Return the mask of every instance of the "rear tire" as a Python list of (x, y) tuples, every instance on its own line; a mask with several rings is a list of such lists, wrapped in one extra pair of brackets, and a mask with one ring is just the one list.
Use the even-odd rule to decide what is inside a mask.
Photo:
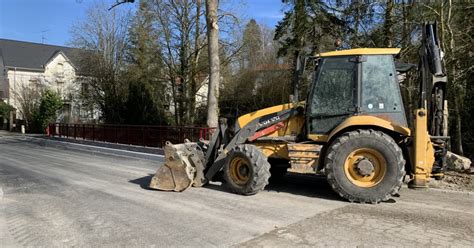
[(223, 177), (229, 190), (235, 193), (245, 195), (252, 195), (263, 189), (268, 183), (270, 176), (270, 164), (267, 160), (267, 157), (262, 153), (260, 149), (253, 145), (247, 144), (243, 144), (237, 146), (231, 151), (223, 168)]
[(376, 203), (389, 200), (391, 196), (396, 195), (401, 187), (405, 173), (404, 167), (405, 163), (402, 151), (395, 141), (388, 135), (382, 132), (373, 130), (358, 130), (349, 132), (343, 134), (334, 140), (328, 149), (325, 161), (325, 172), (328, 182), (334, 190), (342, 197), (352, 202), (371, 203)]

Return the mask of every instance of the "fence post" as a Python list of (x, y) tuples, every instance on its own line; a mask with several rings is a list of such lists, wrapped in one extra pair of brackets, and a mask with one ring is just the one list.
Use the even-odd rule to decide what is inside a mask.
[(163, 127), (161, 125), (159, 128), (160, 143), (159, 147), (163, 147), (163, 129), (162, 131)]
[(130, 146), (131, 145), (130, 142), (130, 136), (129, 138), (130, 134), (129, 136), (130, 131), (130, 127), (128, 126), (127, 125), (126, 132), (127, 142)]
[(93, 124), (92, 127), (92, 140), (95, 141), (95, 124)]
[(146, 146), (145, 142), (144, 141), (144, 127), (141, 128), (142, 134), (142, 146)]
[(74, 128), (73, 131), (74, 129), (74, 139), (76, 139), (77, 133), (76, 135), (77, 129), (77, 125), (75, 124), (73, 124)]

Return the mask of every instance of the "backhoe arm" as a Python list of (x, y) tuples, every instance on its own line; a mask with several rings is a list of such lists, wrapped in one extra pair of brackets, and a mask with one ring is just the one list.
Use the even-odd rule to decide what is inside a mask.
[(426, 23), (423, 28), (423, 34), (422, 45), (420, 51), (420, 99), (418, 108), (415, 112), (414, 125), (414, 141), (412, 155), (412, 171), (413, 177), (409, 185), (414, 188), (427, 187), (427, 183), (431, 177), (441, 177), (446, 169), (446, 155), (449, 136), (447, 136), (447, 109), (446, 90), (447, 78), (443, 66), (443, 53), (439, 45), (439, 40), (437, 34), (436, 23)]
[[(211, 143), (223, 144), (223, 148), (221, 151), (217, 151), (218, 147), (214, 146), (213, 150), (208, 150), (206, 154), (206, 162), (209, 166), (205, 175), (208, 180), (211, 180), (216, 173), (223, 167), (227, 153), (240, 144), (246, 143), (247, 140), (251, 141), (257, 139), (261, 135), (265, 135), (264, 129), (273, 128), (278, 128), (282, 122), (287, 120), (294, 116), (298, 113), (298, 108), (291, 108), (278, 112), (263, 116), (252, 121), (236, 132), (232, 139), (227, 143), (218, 141), (218, 137), (223, 137), (220, 139), (225, 139), (226, 135), (224, 135), (225, 129), (221, 128), (219, 129), (219, 133), (215, 133)], [(220, 126), (222, 126), (222, 122), (225, 122), (225, 119), (220, 121)], [(217, 155), (213, 160), (211, 154)], [(261, 133), (256, 133), (260, 131)]]

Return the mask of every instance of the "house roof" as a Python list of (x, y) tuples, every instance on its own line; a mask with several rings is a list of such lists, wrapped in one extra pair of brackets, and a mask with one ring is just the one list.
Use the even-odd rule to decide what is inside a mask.
[(387, 54), (388, 55), (390, 54), (395, 55), (399, 53), (401, 49), (399, 48), (357, 48), (355, 49), (350, 49), (342, 50), (327, 52), (319, 54), (319, 56), (324, 57), (336, 56), (357, 55), (383, 55)]
[(44, 70), (44, 66), (55, 56), (59, 53), (63, 53), (76, 68), (79, 63), (81, 53), (85, 50), (74, 48), (28, 42), (4, 39), (0, 39), (0, 48), (5, 68), (6, 67), (14, 67), (32, 70)]

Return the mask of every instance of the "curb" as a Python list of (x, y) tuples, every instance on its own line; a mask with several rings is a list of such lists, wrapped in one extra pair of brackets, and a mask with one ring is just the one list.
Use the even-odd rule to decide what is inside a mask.
[(133, 150), (121, 149), (120, 148), (127, 145), (120, 145), (113, 147), (104, 147), (104, 145), (117, 145), (115, 144), (104, 144), (98, 143), (88, 142), (88, 144), (82, 144), (73, 142), (51, 139), (44, 137), (35, 137), (29, 136), (30, 140), (35, 143), (41, 146), (51, 147), (68, 150), (75, 150), (85, 152), (93, 153), (106, 154), (118, 156), (123, 156), (149, 160), (160, 162), (164, 162), (163, 150), (158, 148), (149, 148), (144, 150), (151, 151), (156, 152), (154, 153), (137, 151)]
[(132, 145), (127, 144), (113, 143), (99, 141), (95, 141), (83, 139), (76, 139), (60, 137), (40, 136), (36, 136), (47, 140), (60, 141), (70, 143), (87, 145), (103, 147), (116, 149), (121, 150), (126, 150), (130, 151), (146, 153), (164, 155), (164, 152), (162, 148), (154, 147), (148, 147)]

